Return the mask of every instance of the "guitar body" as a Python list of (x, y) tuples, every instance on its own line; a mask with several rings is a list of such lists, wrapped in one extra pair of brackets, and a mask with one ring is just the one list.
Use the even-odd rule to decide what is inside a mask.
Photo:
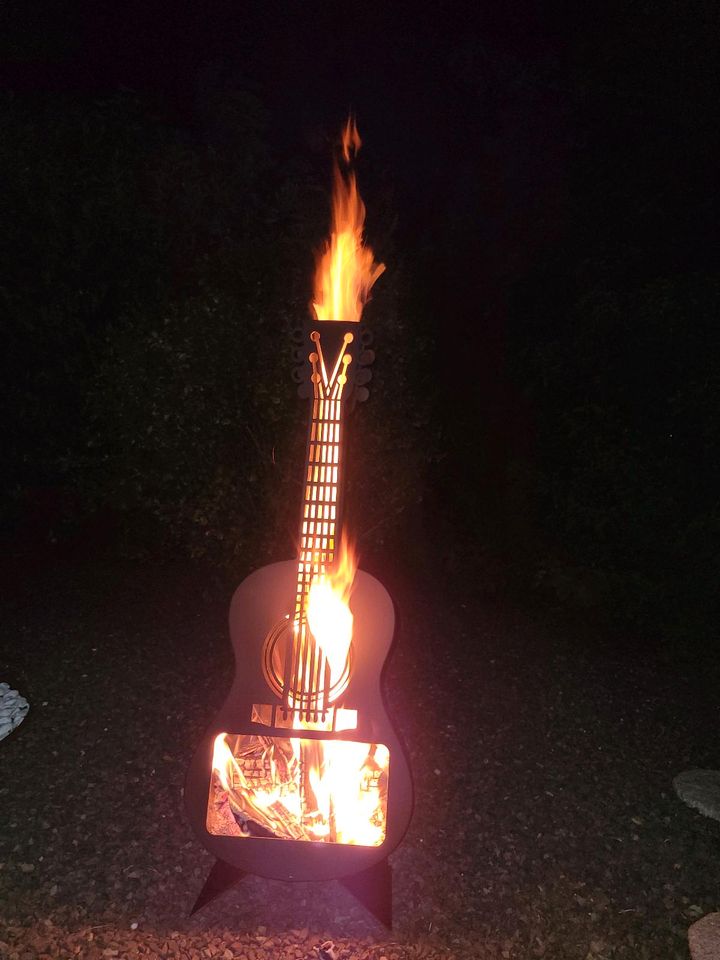
[[(197, 749), (189, 767), (185, 789), (185, 805), (193, 829), (205, 847), (219, 859), (249, 873), (275, 879), (305, 881), (343, 877), (369, 868), (386, 858), (404, 836), (412, 813), (413, 793), (410, 772), (405, 753), (388, 717), (380, 687), (381, 673), (393, 640), (395, 618), (392, 600), (378, 580), (363, 571), (357, 570), (349, 603), (354, 620), (349, 678), (338, 704), (358, 712), (354, 729), (324, 731), (258, 723), (254, 704), (273, 705), (272, 719), (282, 716), (282, 701), (271, 689), (262, 668), (273, 631), (293, 614), (297, 585), (297, 560), (267, 565), (248, 576), (235, 591), (230, 608), (230, 629), (236, 665), (234, 682), (224, 704)], [(389, 752), (386, 780), (385, 838), (377, 845), (278, 838), (271, 836), (221, 836), (208, 830), (208, 806), (212, 787), (214, 742), (220, 734), (327, 741), (338, 740), (384, 745)]]

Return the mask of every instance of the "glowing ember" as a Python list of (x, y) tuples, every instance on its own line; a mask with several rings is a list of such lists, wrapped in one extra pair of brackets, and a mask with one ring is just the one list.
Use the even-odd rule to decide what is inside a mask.
[(315, 279), (314, 310), (318, 320), (359, 321), (365, 304), (369, 298), (371, 288), (384, 270), (384, 265), (375, 262), (372, 250), (362, 242), (365, 217), (365, 206), (359, 194), (355, 175), (349, 165), (362, 144), (353, 117), (349, 117), (342, 135), (342, 157), (347, 170), (343, 173), (336, 159), (334, 167), (334, 185), (332, 207), (331, 236), (318, 260)]

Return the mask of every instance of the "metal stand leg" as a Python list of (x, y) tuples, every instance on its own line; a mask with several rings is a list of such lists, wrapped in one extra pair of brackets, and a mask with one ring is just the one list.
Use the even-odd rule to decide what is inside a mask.
[(246, 874), (241, 870), (221, 860), (216, 860), (191, 911), (191, 916), (241, 881)]
[[(376, 919), (388, 929), (392, 929), (392, 872), (388, 862), (386, 858), (366, 870), (342, 878), (338, 880)], [(245, 872), (221, 860), (216, 860), (191, 911), (191, 916), (236, 885), (246, 876)]]
[(361, 872), (339, 879), (340, 883), (371, 913), (388, 929), (392, 929), (392, 871), (387, 859), (383, 859), (373, 866)]

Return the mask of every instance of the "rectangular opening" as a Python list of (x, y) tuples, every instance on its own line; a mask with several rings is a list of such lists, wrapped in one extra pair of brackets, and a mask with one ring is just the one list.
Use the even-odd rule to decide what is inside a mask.
[(329, 707), (324, 715), (319, 715), (318, 720), (301, 720), (299, 711), (286, 712), (279, 704), (253, 704), (250, 718), (252, 722), (272, 727), (296, 730), (302, 729), (327, 732), (342, 732), (356, 729), (358, 720), (357, 709)]
[(251, 734), (223, 734), (216, 737), (206, 819), (208, 833), (250, 839), (257, 837), (315, 842), (378, 846), (385, 840), (390, 752), (385, 745), (332, 739), (308, 739), (297, 737), (268, 737)]

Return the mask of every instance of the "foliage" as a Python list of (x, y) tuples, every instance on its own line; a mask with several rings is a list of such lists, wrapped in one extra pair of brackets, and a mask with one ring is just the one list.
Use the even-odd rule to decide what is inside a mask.
[(564, 598), (605, 605), (614, 614), (652, 630), (660, 625), (681, 634), (713, 621), (719, 566), (720, 413), (717, 366), (714, 359), (720, 346), (717, 320), (720, 286), (714, 279), (698, 277), (657, 281), (626, 293), (600, 286), (586, 293), (568, 313), (565, 323), (544, 341), (540, 318), (521, 362), (538, 416), (538, 483), (547, 549), (539, 558), (540, 578)]
[(81, 107), (71, 102), (39, 103), (7, 95), (1, 103), (3, 134), (0, 144), (0, 161), (4, 173), (3, 218), (5, 226), (0, 237), (0, 256), (3, 262), (1, 373), (5, 389), (1, 419), (5, 430), (4, 457), (8, 485), (17, 487), (53, 483), (72, 458), (80, 427), (84, 385), (99, 331), (116, 317), (128, 302), (154, 298), (162, 278), (157, 226), (143, 198), (140, 173), (146, 153), (153, 150), (153, 138), (132, 101), (119, 99)]
[[(327, 229), (327, 182), (309, 176), (299, 163), (288, 165), (273, 155), (265, 137), (263, 110), (257, 99), (242, 90), (210, 87), (202, 95), (202, 112), (191, 134), (174, 129), (138, 98), (127, 94), (88, 104), (58, 100), (53, 105), (6, 100), (3, 162), (10, 174), (6, 203), (12, 228), (4, 237), (6, 331), (3, 376), (10, 389), (2, 417), (8, 426), (6, 491), (25, 501), (40, 487), (70, 492), (76, 523), (87, 513), (112, 510), (125, 552), (202, 556), (237, 567), (291, 554), (296, 531), (306, 407), (294, 397), (290, 329), (302, 323), (310, 296), (312, 252)], [(362, 411), (349, 504), (369, 543), (388, 532), (422, 485), (423, 456), (410, 415), (413, 350), (405, 348), (392, 271), (387, 271), (369, 315), (380, 344), (376, 375), (386, 398)], [(383, 194), (376, 204), (379, 245), (391, 253), (392, 210)]]
[[(96, 503), (107, 497), (124, 516), (143, 520), (142, 534), (132, 525), (126, 546), (133, 550), (165, 548), (198, 556), (242, 555), (268, 508), (264, 497), (288, 480), (279, 451), (292, 422), (282, 360), (289, 360), (289, 352), (276, 347), (283, 327), (272, 337), (269, 320), (258, 303), (238, 304), (234, 297), (208, 292), (170, 305), (154, 319), (142, 314), (130, 317), (109, 332), (87, 401), (93, 412), (91, 447), (94, 461), (87, 473), (95, 485), (91, 490)], [(150, 517), (156, 522), (149, 539), (144, 524)]]

